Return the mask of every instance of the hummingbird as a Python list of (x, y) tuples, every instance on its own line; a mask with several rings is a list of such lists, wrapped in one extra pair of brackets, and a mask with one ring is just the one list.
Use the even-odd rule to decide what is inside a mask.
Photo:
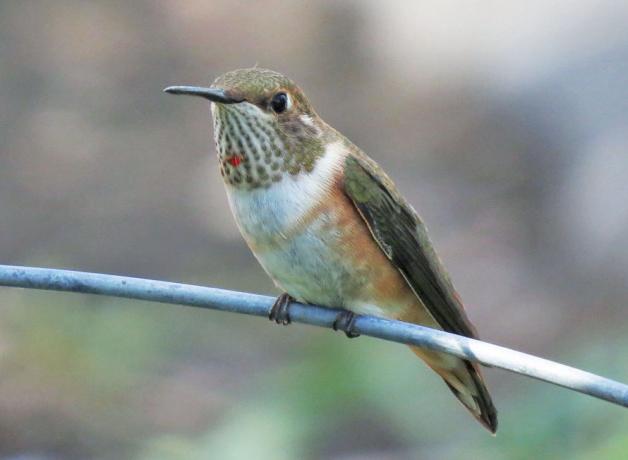
[[(342, 309), (335, 324), (351, 337), (356, 335), (351, 329), (356, 314), (366, 314), (418, 324), (473, 338), (478, 336), (463, 307), (462, 302), (432, 244), (422, 219), (400, 193), (393, 182), (377, 163), (319, 116), (300, 87), (287, 77), (275, 71), (255, 67), (231, 71), (217, 78), (210, 87), (174, 86), (164, 89), (166, 93), (198, 96), (210, 101), (215, 145), (230, 207), (242, 236), (265, 271), (282, 292), (271, 311), (270, 318), (280, 323), (289, 324), (289, 304), (293, 301)], [(497, 428), (497, 413), (478, 365), (444, 353), (411, 346), (412, 351), (442, 378), (451, 391), (478, 421), (493, 434)]]

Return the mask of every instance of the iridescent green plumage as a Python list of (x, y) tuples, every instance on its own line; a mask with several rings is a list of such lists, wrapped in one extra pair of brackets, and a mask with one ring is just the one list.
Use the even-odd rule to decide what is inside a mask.
[(291, 93), (297, 103), (300, 113), (313, 114), (313, 110), (308, 100), (294, 81), (279, 73), (271, 70), (254, 67), (253, 68), (241, 69), (228, 72), (220, 76), (214, 80), (212, 87), (224, 88), (246, 98), (247, 101), (254, 104), (262, 104), (272, 97), (275, 93), (281, 90)]

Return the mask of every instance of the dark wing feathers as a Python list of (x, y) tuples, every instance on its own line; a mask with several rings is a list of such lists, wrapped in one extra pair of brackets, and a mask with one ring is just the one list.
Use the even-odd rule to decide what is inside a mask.
[(384, 253), (398, 269), (414, 292), (435, 319), (446, 331), (470, 337), (477, 337), (476, 331), (467, 317), (457, 294), (429, 239), (426, 228), (413, 208), (405, 201), (389, 178), (379, 171), (377, 165), (366, 156), (350, 155), (345, 162), (344, 191), (352, 201), (367, 224), (374, 238)]

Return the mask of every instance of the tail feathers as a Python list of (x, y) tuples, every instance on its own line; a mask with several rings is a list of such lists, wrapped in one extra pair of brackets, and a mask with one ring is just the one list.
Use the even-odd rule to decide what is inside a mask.
[(425, 361), (430, 367), (442, 377), (449, 388), (458, 399), (481, 424), (494, 435), (497, 430), (497, 413), (478, 367), (474, 364), (448, 355), (411, 346), (412, 351)]
[(452, 380), (451, 375), (445, 376), (441, 375), (452, 392), (459, 400), (483, 426), (493, 434), (496, 433), (498, 424), (497, 417), (497, 412), (481, 375), (475, 366), (471, 363), (464, 361), (466, 369), (463, 371), (473, 384), (460, 388), (459, 384), (455, 386), (452, 382), (458, 383), (461, 381), (454, 372)]

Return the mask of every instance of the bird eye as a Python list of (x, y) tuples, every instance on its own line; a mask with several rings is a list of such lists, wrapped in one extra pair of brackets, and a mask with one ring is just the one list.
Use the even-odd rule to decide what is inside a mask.
[(271, 101), (271, 107), (273, 111), (277, 113), (281, 113), (285, 111), (288, 107), (289, 103), (289, 99), (287, 93), (281, 92), (274, 95)]

